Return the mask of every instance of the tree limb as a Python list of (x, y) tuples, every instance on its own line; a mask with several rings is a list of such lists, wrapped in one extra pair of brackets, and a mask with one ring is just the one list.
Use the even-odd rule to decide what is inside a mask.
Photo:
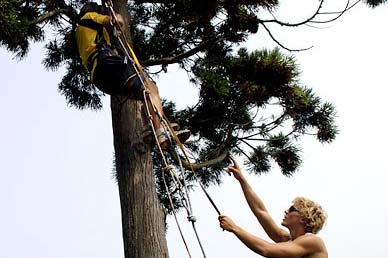
[[(351, 5), (350, 4), (350, 0), (348, 0), (346, 5), (344, 9), (340, 11), (334, 12), (320, 12), (323, 6), (323, 4), (324, 0), (321, 0), (320, 4), (315, 12), (312, 16), (305, 20), (301, 22), (297, 23), (288, 23), (280, 21), (276, 19), (268, 20), (259, 20), (260, 23), (269, 23), (271, 22), (276, 23), (282, 26), (295, 27), (302, 25), (305, 25), (309, 23), (329, 23), (334, 21), (341, 17), (344, 13), (348, 11), (356, 5), (361, 2), (361, 0), (357, 0), (356, 2)], [(338, 14), (337, 16), (331, 19), (322, 21), (315, 21), (314, 19), (319, 15), (326, 15), (329, 14)]]
[[(210, 159), (206, 161), (199, 163), (190, 163), (190, 162), (186, 160), (182, 160), (182, 165), (187, 169), (193, 170), (194, 171), (198, 170), (204, 167), (211, 167), (221, 162), (226, 158), (227, 158), (231, 149), (231, 144), (233, 137), (233, 127), (230, 127), (228, 131), (227, 136), (225, 140), (220, 146), (215, 149), (215, 158)], [(171, 156), (176, 163), (179, 161), (177, 156), (175, 152), (174, 151), (170, 151)]]
[(317, 9), (313, 15), (307, 19), (301, 22), (297, 23), (290, 23), (282, 22), (276, 19), (268, 20), (259, 20), (260, 24), (261, 22), (262, 24), (271, 22), (276, 23), (282, 26), (296, 27), (307, 23), (313, 20), (319, 13), (319, 12), (322, 8), (324, 0), (322, 0), (319, 5)]
[(272, 34), (270, 30), (266, 27), (264, 23), (261, 25), (264, 27), (268, 34), (274, 42), (280, 46), (282, 48), (291, 52), (303, 51), (311, 49), (314, 46), (306, 47), (308, 48), (296, 49), (291, 49), (285, 46), (278, 41)]
[(244, 151), (238, 146), (235, 147), (241, 152), (239, 153), (243, 154), (250, 162), (251, 163), (253, 164), (254, 162), (249, 155), (244, 152), (246, 151)]
[(201, 43), (197, 46), (185, 52), (178, 54), (174, 56), (162, 58), (161, 59), (149, 60), (141, 61), (144, 66), (165, 65), (172, 64), (177, 62), (183, 59), (191, 56), (205, 49), (210, 45), (219, 42), (223, 40), (223, 38), (218, 38), (220, 39), (213, 39), (205, 41)]
[(64, 14), (68, 16), (71, 20), (75, 21), (76, 16), (76, 12), (75, 9), (69, 6), (68, 7), (59, 9), (56, 9), (48, 12), (38, 17), (34, 20), (30, 22), (30, 25), (33, 25), (38, 24), (47, 20), (59, 14)]
[[(220, 155), (219, 154), (216, 158), (212, 159), (199, 163), (189, 163), (188, 161), (184, 160), (182, 160), (182, 165), (187, 169), (195, 171), (205, 167), (211, 167), (221, 162), (228, 157), (230, 149), (230, 148), (225, 146), (225, 148), (223, 148), (223, 150)], [(171, 154), (171, 156), (175, 162), (178, 162), (178, 158), (176, 154), (173, 151), (169, 154)]]
[(343, 10), (339, 12), (329, 12), (319, 13), (322, 14), (338, 14), (337, 16), (329, 20), (323, 21), (310, 21), (313, 23), (327, 23), (332, 22), (340, 18), (344, 13), (352, 8), (362, 0), (359, 0), (353, 4), (354, 5), (349, 6), (350, 2), (350, 0), (348, 0), (347, 4)]

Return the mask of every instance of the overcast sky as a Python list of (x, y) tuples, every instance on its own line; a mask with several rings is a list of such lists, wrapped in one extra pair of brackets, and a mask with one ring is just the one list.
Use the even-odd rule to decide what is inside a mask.
[[(63, 97), (56, 90), (64, 70), (45, 72), (41, 63), (44, 53), (41, 46), (34, 46), (25, 60), (17, 62), (2, 48), (0, 52), (1, 75), (0, 112), (1, 123), (0, 130), (0, 258), (123, 258), (120, 210), (117, 187), (112, 175), (113, 149), (109, 99), (104, 99), (104, 109), (97, 112), (76, 110), (67, 106)], [(355, 258), (388, 258), (388, 191), (387, 138), (388, 128), (388, 5), (373, 10), (359, 4), (337, 21), (320, 29), (306, 27), (296, 30), (272, 27), (279, 40), (290, 48), (302, 48), (314, 45), (311, 50), (295, 53), (302, 72), (301, 81), (325, 101), (331, 102), (336, 106), (340, 133), (334, 143), (323, 145), (308, 136), (298, 142), (303, 149), (303, 166), (292, 178), (281, 176), (277, 167), (262, 177), (248, 176), (250, 182), (265, 202), (275, 221), (281, 222), (284, 212), (295, 196), (305, 196), (320, 202), (330, 217), (319, 235), (326, 243), (330, 257)], [(259, 257), (248, 249), (232, 234), (221, 230), (218, 225), (217, 214), (199, 189), (192, 195), (194, 214), (198, 220), (196, 225), (208, 258)], [(253, 233), (268, 239), (248, 208), (237, 181), (232, 177), (225, 176), (224, 184), (208, 190), (222, 213), (230, 216), (240, 225)], [(172, 69), (169, 74), (156, 78), (162, 97), (176, 100), (179, 107), (194, 104), (199, 94), (188, 82), (184, 74)], [(168, 235), (170, 258), (188, 257), (174, 221), (170, 217)], [(304, 0), (281, 8), (277, 15), (287, 21), (299, 21), (297, 14), (308, 13), (305, 3), (315, 4), (318, 2)], [(202, 257), (189, 223), (183, 212), (179, 220), (194, 257)], [(248, 42), (249, 50), (274, 46), (262, 30)]]

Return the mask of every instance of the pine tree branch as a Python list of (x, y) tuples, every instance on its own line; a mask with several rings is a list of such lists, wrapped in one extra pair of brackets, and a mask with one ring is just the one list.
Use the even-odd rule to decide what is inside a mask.
[(291, 52), (303, 51), (311, 49), (314, 46), (306, 47), (308, 48), (298, 49), (291, 49), (285, 46), (278, 41), (272, 34), (270, 30), (266, 27), (264, 23), (262, 23), (263, 28), (264, 27), (268, 34), (274, 42), (280, 46), (282, 48)]
[(71, 20), (75, 21), (76, 16), (76, 12), (75, 9), (69, 6), (65, 8), (56, 9), (48, 12), (38, 17), (34, 20), (30, 22), (30, 25), (33, 25), (41, 23), (55, 16), (60, 14), (64, 14), (70, 18)]
[(319, 12), (322, 8), (324, 0), (322, 0), (319, 5), (317, 9), (313, 15), (307, 19), (301, 22), (297, 23), (288, 23), (280, 21), (276, 19), (268, 20), (259, 20), (259, 24), (260, 23), (264, 25), (264, 23), (276, 23), (282, 26), (295, 27), (308, 23), (314, 19), (319, 13)]
[(185, 52), (178, 54), (174, 56), (162, 58), (161, 59), (149, 60), (142, 61), (141, 63), (145, 66), (166, 65), (175, 63), (180, 61), (197, 53), (205, 49), (212, 44), (219, 42), (223, 40), (223, 38), (219, 38), (217, 39), (213, 39), (205, 41), (201, 43), (197, 46)]
[(251, 164), (255, 163), (254, 162), (251, 158), (246, 152), (245, 154), (245, 150), (244, 152), (240, 147), (236, 146), (236, 147), (240, 152), (242, 154), (248, 159)]
[(244, 143), (249, 147), (254, 150), (255, 150), (255, 147), (243, 139), (239, 139), (242, 140), (240, 141)]
[(237, 138), (240, 140), (251, 140), (264, 141), (267, 139), (261, 138), (252, 138), (259, 135), (261, 135), (266, 134), (280, 126), (283, 123), (287, 116), (284, 112), (282, 115), (275, 119), (271, 122), (260, 126), (254, 126), (250, 127), (253, 129), (257, 129), (260, 131), (259, 132), (251, 134), (247, 136)]
[[(200, 169), (204, 167), (211, 167), (218, 164), (228, 157), (230, 151), (232, 147), (233, 133), (233, 127), (230, 127), (225, 140), (221, 145), (214, 150), (214, 155), (210, 155), (215, 157), (200, 163), (190, 163), (186, 160), (180, 160), (182, 161), (182, 165), (187, 169), (195, 171)], [(174, 151), (170, 151), (171, 156), (177, 164), (179, 160)]]
[[(181, 160), (182, 162), (183, 167), (184, 167), (189, 170), (191, 170), (191, 169), (195, 171), (205, 167), (211, 167), (217, 164), (218, 164), (228, 157), (230, 151), (230, 147), (226, 147), (226, 145), (222, 150), (222, 152), (216, 158), (212, 159), (199, 163), (189, 163), (189, 162), (185, 160)], [(171, 155), (171, 156), (175, 162), (178, 162), (178, 158), (174, 152), (172, 150)]]
[(350, 6), (349, 7), (350, 1), (351, 0), (348, 0), (346, 7), (342, 11), (338, 12), (329, 12), (319, 13), (322, 14), (338, 14), (337, 16), (329, 20), (323, 21), (310, 21), (313, 23), (327, 23), (332, 22), (340, 18), (344, 13), (352, 8), (360, 2), (362, 1), (360, 0), (359, 0)]
[[(348, 11), (356, 5), (361, 2), (361, 0), (357, 0), (356, 2), (351, 5), (350, 4), (350, 0), (348, 0), (346, 5), (344, 9), (340, 11), (334, 12), (320, 12), (323, 7), (324, 0), (321, 0), (320, 4), (315, 12), (312, 16), (305, 20), (301, 22), (297, 23), (289, 23), (280, 21), (276, 19), (268, 20), (259, 20), (259, 24), (260, 23), (264, 25), (264, 23), (276, 23), (282, 26), (295, 27), (301, 26), (302, 25), (306, 25), (310, 23), (329, 23), (334, 21), (341, 17), (344, 13)], [(326, 15), (329, 14), (338, 14), (337, 16), (331, 19), (322, 21), (315, 21), (314, 19), (319, 15)]]

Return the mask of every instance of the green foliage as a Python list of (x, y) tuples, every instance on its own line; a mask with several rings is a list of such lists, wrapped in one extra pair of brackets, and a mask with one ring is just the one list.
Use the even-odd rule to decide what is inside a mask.
[[(179, 0), (177, 1), (172, 1), (166, 4), (140, 5), (129, 3), (129, 10), (131, 10), (133, 25), (131, 29), (133, 42), (136, 51), (141, 60), (158, 59), (180, 54), (194, 47), (197, 42), (214, 41), (222, 38), (224, 46), (228, 42), (238, 43), (246, 39), (249, 33), (256, 33), (258, 26), (257, 10), (262, 9), (270, 9), (276, 6), (279, 2), (274, 0), (262, 1), (235, 1), (197, 0)], [(220, 22), (214, 22), (215, 19), (220, 19)]]
[[(282, 53), (278, 47), (272, 50), (264, 49), (251, 52), (244, 48), (237, 49), (247, 38), (250, 34), (255, 33), (263, 23), (259, 16), (264, 11), (277, 8), (280, 3), (276, 0), (178, 0), (163, 4), (136, 4), (136, 1), (128, 1), (128, 8), (131, 19), (131, 41), (138, 56), (143, 64), (161, 65), (166, 72), (170, 63), (177, 63), (192, 76), (192, 81), (198, 88), (200, 96), (198, 104), (178, 111), (173, 103), (164, 101), (165, 112), (171, 121), (178, 122), (191, 130), (194, 139), (186, 146), (196, 164), (213, 161), (210, 166), (199, 168), (196, 176), (189, 170), (188, 183), (199, 180), (206, 186), (221, 183), (224, 169), (228, 164), (226, 157), (230, 153), (245, 157), (245, 164), (251, 172), (258, 174), (269, 172), (273, 164), (277, 164), (284, 175), (291, 176), (301, 165), (300, 147), (297, 140), (304, 135), (314, 135), (320, 143), (329, 143), (334, 140), (338, 132), (335, 122), (335, 110), (332, 104), (323, 101), (299, 81), (300, 72), (294, 56)], [(60, 0), (56, 1), (42, 0), (36, 1), (0, 0), (0, 44), (21, 58), (27, 54), (30, 43), (45, 40), (47, 52), (43, 63), (46, 68), (54, 71), (61, 67), (66, 67), (66, 73), (59, 85), (59, 91), (63, 94), (70, 105), (80, 109), (86, 108), (101, 109), (101, 93), (93, 85), (78, 55), (74, 35), (77, 11), (86, 0), (70, 1)], [(157, 193), (169, 211), (162, 175), (163, 163), (154, 155)], [(168, 175), (166, 181), (179, 208), (179, 193)], [(366, 5), (373, 7), (384, 3), (388, 0), (365, 0)], [(167, 160), (174, 161), (174, 155), (169, 155)]]
[(102, 108), (101, 97), (103, 95), (92, 83), (88, 73), (82, 64), (80, 57), (79, 57), (75, 38), (74, 27), (69, 27), (65, 29), (59, 29), (56, 39), (53, 40), (46, 44), (47, 53), (43, 63), (46, 68), (55, 71), (59, 67), (65, 65), (66, 67), (66, 73), (59, 85), (59, 90), (62, 95), (64, 95), (69, 105), (81, 109), (89, 108), (97, 110)]
[(268, 139), (267, 150), (268, 154), (274, 159), (281, 169), (284, 175), (289, 176), (300, 166), (301, 160), (299, 155), (299, 151), (298, 147), (294, 146), (292, 142), (290, 141), (289, 137), (285, 136), (281, 133), (273, 136)]
[(369, 6), (372, 7), (376, 7), (387, 2), (387, 0), (367, 0), (363, 1)]
[(38, 8), (25, 4), (24, 1), (12, 0), (0, 0), (0, 36), (0, 44), (6, 47), (10, 51), (16, 53), (19, 58), (23, 57), (27, 54), (29, 47), (29, 40), (36, 41), (40, 41), (44, 39), (43, 34), (43, 30), (35, 24), (31, 24), (31, 21), (35, 20), (39, 15)]
[[(54, 39), (49, 40), (46, 44), (47, 54), (43, 62), (44, 66), (48, 69), (55, 70), (64, 65), (67, 67), (67, 72), (59, 86), (59, 90), (66, 98), (69, 105), (74, 106), (81, 109), (86, 108), (98, 109), (102, 107), (100, 98), (102, 94), (94, 87), (90, 81), (87, 73), (83, 67), (77, 52), (74, 36), (75, 21), (76, 13), (75, 8), (79, 8), (80, 4), (86, 1), (72, 1), (70, 6), (64, 1), (28, 1), (12, 0), (10, 1), (0, 0), (0, 44), (4, 46), (10, 51), (15, 53), (17, 57), (22, 58), (28, 53), (30, 41), (34, 42), (46, 40), (44, 33), (56, 34)], [(63, 19), (65, 14), (68, 19)]]
[[(254, 51), (250, 53), (245, 49), (240, 49), (235, 57), (230, 50), (221, 58), (217, 55), (210, 54), (196, 63), (195, 74), (201, 86), (199, 103), (183, 118), (189, 121), (190, 130), (202, 140), (197, 150), (198, 158), (201, 161), (214, 157), (214, 151), (218, 154), (227, 149), (232, 152), (244, 155), (249, 162), (248, 168), (255, 173), (269, 172), (271, 160), (275, 161), (287, 177), (297, 170), (301, 163), (299, 148), (294, 140), (307, 133), (316, 135), (317, 139), (322, 142), (329, 142), (334, 140), (337, 130), (334, 124), (335, 111), (332, 105), (328, 103), (324, 103), (312, 93), (311, 89), (298, 86), (299, 71), (294, 58), (283, 54), (277, 48), (273, 50)], [(267, 108), (273, 108), (277, 106), (280, 111), (272, 113), (267, 111)]]
[(257, 174), (266, 173), (271, 169), (270, 157), (263, 147), (264, 146), (258, 146), (252, 150), (250, 154), (248, 159), (244, 162), (244, 164), (248, 169), (248, 170), (252, 171)]
[[(172, 104), (165, 105), (168, 116), (189, 128), (194, 136), (195, 140), (186, 146), (197, 163), (203, 162), (215, 159), (225, 153), (231, 153), (245, 156), (246, 160), (245, 164), (249, 171), (258, 174), (269, 172), (275, 162), (285, 176), (291, 176), (300, 166), (302, 162), (300, 154), (301, 150), (297, 143), (297, 139), (306, 134), (315, 135), (320, 142), (330, 142), (336, 138), (337, 130), (334, 122), (335, 112), (332, 104), (323, 102), (320, 98), (315, 96), (310, 88), (299, 86), (299, 71), (294, 56), (282, 54), (279, 49), (248, 52), (244, 47), (238, 50), (236, 55), (231, 49), (216, 46), (214, 50), (210, 49), (206, 56), (198, 60), (193, 67), (193, 71), (196, 77), (196, 81), (200, 86), (200, 96), (198, 104), (178, 112)], [(227, 159), (212, 166), (200, 169), (196, 178), (191, 171), (187, 171), (189, 183), (198, 179), (206, 185), (218, 184), (222, 182), (223, 171), (227, 163)], [(161, 175), (160, 168), (155, 175)], [(170, 187), (174, 188), (172, 182), (168, 182)]]

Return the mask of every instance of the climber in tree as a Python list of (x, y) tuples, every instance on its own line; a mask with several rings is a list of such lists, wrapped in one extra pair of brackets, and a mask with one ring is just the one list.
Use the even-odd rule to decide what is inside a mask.
[[(148, 90), (151, 99), (147, 99), (149, 106), (155, 105), (158, 113), (163, 117), (163, 110), (157, 86), (149, 77), (139, 78), (139, 74), (135, 72), (134, 64), (121, 52), (119, 47), (114, 47), (111, 42), (111, 21), (112, 17), (108, 15), (103, 6), (93, 2), (88, 2), (82, 7), (78, 16), (78, 25), (76, 31), (76, 39), (79, 53), (81, 57), (83, 65), (90, 73), (91, 79), (95, 86), (103, 92), (110, 95), (123, 95), (138, 99), (142, 94), (143, 90)], [(150, 111), (153, 119), (153, 123), (158, 139), (159, 144), (164, 147), (168, 142), (168, 138), (160, 122), (160, 119), (156, 112), (151, 107)], [(184, 142), (190, 137), (190, 130), (181, 130), (176, 132), (180, 141)], [(144, 140), (149, 142), (152, 137), (152, 132), (150, 127), (146, 127), (143, 133)], [(116, 13), (117, 21), (120, 25), (124, 25), (123, 17)], [(177, 128), (177, 124), (173, 124), (173, 128)]]

